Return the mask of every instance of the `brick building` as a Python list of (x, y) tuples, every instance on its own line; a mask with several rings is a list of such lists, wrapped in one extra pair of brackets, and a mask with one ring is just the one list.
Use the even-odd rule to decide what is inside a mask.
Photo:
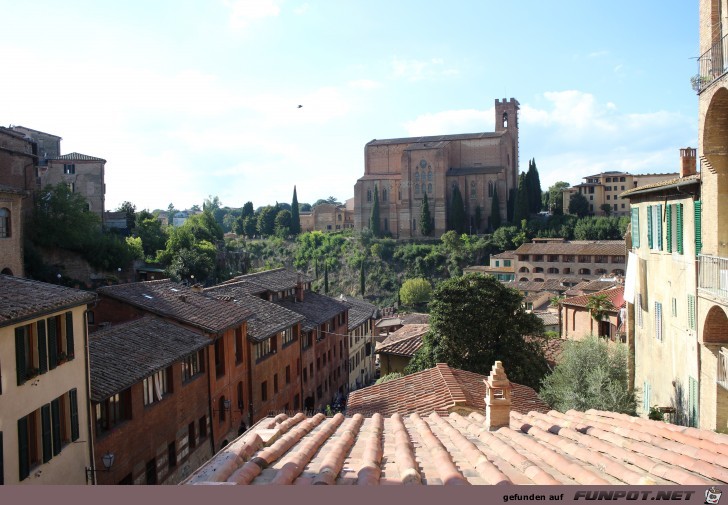
[[(616, 286), (606, 290), (563, 299), (559, 305), (559, 319), (561, 323), (561, 338), (575, 340), (581, 340), (590, 335), (596, 335), (607, 338), (613, 341), (626, 342), (626, 332), (623, 325), (626, 321), (626, 313), (621, 310), (625, 306), (623, 286)], [(596, 322), (587, 306), (591, 297), (597, 295), (605, 295), (613, 307), (602, 321)]]
[(88, 391), (89, 364), (86, 343), (87, 332), (85, 311), (95, 298), (94, 294), (60, 286), (0, 274), (0, 429), (0, 484), (85, 484), (86, 469), (92, 466), (93, 445), (91, 436)]
[(241, 423), (248, 420), (247, 408), (233, 408), (241, 390), (243, 394), (243, 405), (248, 406), (249, 395), (246, 385), (249, 379), (246, 365), (248, 348), (243, 344), (251, 312), (233, 301), (218, 299), (203, 293), (201, 288), (183, 286), (167, 279), (163, 280), (123, 284), (98, 288), (99, 300), (93, 311), (94, 323), (89, 325), (94, 330), (108, 324), (114, 324), (134, 320), (150, 314), (158, 316), (197, 332), (207, 337), (209, 342), (206, 364), (209, 391), (208, 400), (209, 411), (214, 415), (209, 421), (212, 444), (218, 449), (224, 446), (236, 435)]
[[(380, 229), (398, 238), (421, 237), (419, 229), (420, 209), (423, 195), (427, 195), (430, 212), (434, 223), (434, 235), (438, 237), (447, 230), (449, 207), (454, 187), (458, 187), (463, 199), (470, 231), (479, 232), (486, 228), (490, 215), (494, 193), (498, 194), (501, 218), (505, 220), (507, 203), (511, 190), (517, 187), (518, 167), (518, 101), (512, 98), (508, 101), (495, 99), (495, 132), (373, 140), (366, 144), (364, 175), (355, 183), (354, 227), (358, 230), (368, 228), (373, 202), (373, 195), (376, 188), (380, 209)], [(475, 221), (478, 208), (481, 218), (480, 229)]]
[(346, 205), (320, 204), (315, 207), (309, 212), (300, 212), (301, 232), (320, 231), (341, 231), (354, 228), (354, 210)]
[[(149, 315), (130, 322), (117, 324), (93, 333), (89, 340), (91, 372), (91, 405), (94, 418), (94, 453), (97, 470), (97, 484), (176, 484), (211, 457), (214, 450), (209, 432), (208, 367), (209, 340), (206, 336), (161, 318)], [(106, 472), (103, 461), (108, 454), (113, 455), (113, 464)]]
[(0, 184), (0, 274), (24, 276), (23, 247), (23, 205), (28, 193), (23, 190)]
[(373, 329), (378, 309), (373, 305), (363, 300), (341, 294), (339, 300), (349, 305), (348, 326), (348, 382), (347, 391), (352, 391), (367, 385), (375, 377), (375, 344), (373, 336)]

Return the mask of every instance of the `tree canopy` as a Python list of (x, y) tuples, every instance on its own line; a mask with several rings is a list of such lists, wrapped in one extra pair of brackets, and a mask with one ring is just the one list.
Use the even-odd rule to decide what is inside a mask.
[(622, 344), (610, 343), (595, 336), (590, 336), (582, 341), (567, 341), (559, 363), (551, 374), (545, 378), (539, 395), (557, 411), (565, 412), (570, 409), (585, 411), (589, 409), (595, 409), (634, 414), (636, 410), (636, 401), (634, 391), (629, 391), (627, 369), (627, 348)]
[(529, 205), (530, 192), (527, 181), (527, 174), (522, 172), (519, 177), (518, 187), (516, 192), (513, 215), (513, 223), (519, 225), (521, 221), (529, 218), (530, 203)]
[(296, 186), (294, 186), (293, 194), (290, 212), (291, 214), (291, 218), (290, 233), (293, 235), (297, 235), (301, 232), (300, 218), (299, 211), (300, 211), (297, 197)]
[(454, 230), (458, 234), (462, 234), (465, 230), (466, 217), (463, 199), (459, 189), (456, 185), (453, 189), (453, 194), (450, 209), (450, 230)]
[(575, 215), (581, 218), (588, 216), (590, 213), (589, 203), (585, 196), (580, 193), (573, 193), (570, 199), (568, 209), (570, 214)]
[(416, 278), (412, 279), (409, 279), (404, 282), (399, 292), (402, 304), (413, 307), (421, 308), (429, 302), (433, 291), (431, 283), (427, 279), (421, 278)]
[(543, 324), (537, 316), (526, 312), (522, 305), (522, 297), (518, 291), (507, 287), (493, 277), (479, 274), (467, 274), (443, 281), (435, 289), (430, 306), (430, 331), (425, 335), (423, 344), (407, 368), (408, 373), (422, 370), (433, 366), (439, 362), (444, 362), (453, 367), (487, 375), (496, 360), (502, 361), (509, 377), (517, 383), (537, 388), (548, 369), (540, 342), (543, 331)]
[(563, 214), (563, 190), (571, 186), (569, 183), (563, 181), (559, 181), (549, 187), (547, 208), (552, 214), (557, 215)]

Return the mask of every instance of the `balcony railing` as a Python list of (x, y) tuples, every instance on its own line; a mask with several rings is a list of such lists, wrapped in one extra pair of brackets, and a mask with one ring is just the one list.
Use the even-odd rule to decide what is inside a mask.
[(698, 74), (691, 79), (694, 90), (699, 93), (728, 70), (728, 35), (726, 35), (698, 58)]
[(728, 258), (700, 255), (699, 258), (699, 272), (698, 285), (699, 291), (721, 298), (728, 300)]
[(722, 347), (718, 355), (717, 384), (726, 389), (728, 389), (728, 348)]

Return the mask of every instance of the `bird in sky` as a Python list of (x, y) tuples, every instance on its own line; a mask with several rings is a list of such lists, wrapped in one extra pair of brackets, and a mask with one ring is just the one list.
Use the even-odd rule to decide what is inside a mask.
[(303, 106), (299, 104), (297, 108), (302, 108)]

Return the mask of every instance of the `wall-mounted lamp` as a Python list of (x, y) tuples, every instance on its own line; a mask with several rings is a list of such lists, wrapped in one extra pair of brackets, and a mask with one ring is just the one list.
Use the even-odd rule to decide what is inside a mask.
[[(104, 472), (109, 472), (114, 462), (115, 457), (114, 453), (108, 452), (102, 457), (102, 461), (104, 468)], [(90, 467), (86, 467), (86, 481), (88, 485), (88, 482), (93, 480), (93, 474), (102, 471)]]
[(223, 406), (222, 410), (218, 409), (213, 409), (213, 412), (218, 412), (218, 413), (222, 411), (226, 412), (230, 412), (231, 410), (231, 400), (227, 399), (223, 400), (222, 405)]

